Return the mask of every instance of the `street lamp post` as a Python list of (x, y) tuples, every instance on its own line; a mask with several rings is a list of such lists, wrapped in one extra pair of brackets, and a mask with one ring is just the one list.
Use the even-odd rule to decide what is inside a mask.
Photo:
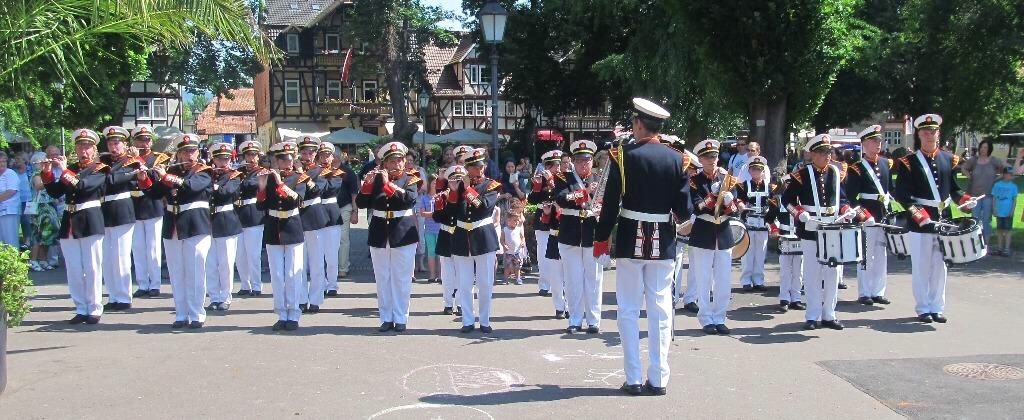
[(422, 116), (421, 122), (422, 126), (422, 133), (421, 137), (422, 139), (421, 160), (420, 164), (424, 169), (427, 167), (426, 156), (427, 153), (426, 148), (426, 121), (428, 113), (427, 111), (430, 101), (429, 92), (424, 85), (419, 93), (418, 98), (418, 103)]
[(493, 160), (497, 165), (499, 160), (498, 125), (498, 73), (497, 66), (498, 62), (497, 49), (497, 44), (501, 43), (503, 39), (508, 13), (498, 2), (492, 0), (483, 6), (479, 12), (478, 17), (483, 33), (484, 42), (491, 44), (491, 95), (492, 99), (491, 108), (492, 140)]

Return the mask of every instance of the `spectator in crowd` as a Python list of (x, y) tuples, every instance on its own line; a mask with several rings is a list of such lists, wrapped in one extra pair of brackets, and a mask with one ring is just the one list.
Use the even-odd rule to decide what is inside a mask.
[[(58, 267), (60, 263), (60, 247), (56, 246), (51, 246), (49, 249), (49, 258), (48, 262), (50, 266)], [(63, 155), (60, 148), (54, 145), (50, 145), (45, 148), (45, 155), (46, 159), (55, 159)], [(63, 196), (55, 199), (51, 197), (53, 207), (55, 208), (59, 219), (65, 208), (65, 202)], [(53, 172), (55, 177), (59, 179), (61, 172), (60, 168), (53, 164), (51, 171)]]
[(425, 251), (426, 266), (428, 274), (427, 282), (440, 282), (441, 280), (438, 274), (438, 266), (436, 249), (440, 228), (440, 224), (433, 220), (434, 203), (433, 199), (436, 192), (436, 185), (437, 175), (431, 174), (427, 183), (428, 187), (428, 194), (420, 195), (417, 201), (417, 205), (415, 209), (423, 222), (422, 234)]
[[(60, 219), (52, 198), (46, 191), (41, 177), (36, 169), (32, 175), (31, 182), (33, 197), (30, 202), (35, 203), (36, 209), (34, 214), (29, 215), (31, 226), (32, 224), (31, 235), (28, 242), (31, 247), (30, 254), (30, 268), (34, 271), (49, 270), (55, 268), (49, 258), (49, 250), (58, 243), (58, 232)], [(36, 156), (35, 163), (46, 159), (45, 155)], [(38, 164), (32, 166), (38, 168)]]
[(27, 155), (23, 152), (16, 153), (11, 161), (11, 168), (18, 174), (19, 184), (20, 216), (19, 221), (22, 234), (21, 241), (22, 249), (29, 249), (32, 235), (31, 217), (25, 211), (28, 204), (32, 199), (33, 194), (30, 182), (30, 174), (27, 163)]
[(18, 174), (12, 169), (8, 167), (8, 156), (5, 152), (0, 152), (0, 241), (16, 248), (19, 248), (19, 225), (21, 205), (21, 201), (19, 193), (19, 181)]
[(522, 224), (523, 218), (522, 213), (512, 212), (507, 215), (506, 223), (501, 236), (502, 240), (501, 245), (503, 253), (503, 262), (505, 283), (514, 282), (518, 285), (523, 285), (521, 270), (524, 258), (526, 254), (526, 244), (525, 235)]
[(992, 143), (986, 139), (978, 144), (978, 154), (962, 164), (962, 171), (968, 179), (968, 185), (966, 193), (974, 197), (987, 195), (979, 200), (976, 207), (971, 211), (972, 217), (982, 225), (985, 242), (989, 242), (993, 233), (991, 223), (993, 211), (993, 201), (990, 193), (995, 182), (1006, 165), (1001, 159), (991, 156), (992, 150)]
[(519, 185), (521, 191), (528, 192), (530, 188), (529, 184), (533, 174), (533, 166), (528, 158), (524, 157), (520, 159), (516, 169), (518, 173)]
[(1014, 167), (1006, 166), (1002, 171), (1001, 179), (993, 184), (991, 193), (994, 203), (994, 207), (993, 212), (996, 218), (996, 230), (997, 240), (994, 244), (993, 255), (1011, 256), (1011, 248), (1013, 217), (1015, 213), (1015, 205), (1019, 190), (1014, 180)]

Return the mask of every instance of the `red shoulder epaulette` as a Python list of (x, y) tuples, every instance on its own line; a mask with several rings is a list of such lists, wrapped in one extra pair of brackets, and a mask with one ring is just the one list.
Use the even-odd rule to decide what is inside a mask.
[(907, 155), (902, 157), (898, 159), (900, 163), (902, 163), (905, 168), (909, 170), (911, 166), (910, 165), (910, 156), (909, 154)]
[(306, 173), (302, 173), (301, 175), (300, 173), (297, 182), (298, 184), (302, 184), (306, 183), (311, 179)]
[(489, 192), (492, 191), (496, 190), (501, 187), (501, 183), (494, 180), (490, 180), (490, 182), (487, 186), (485, 190)]
[(242, 172), (235, 170), (234, 170), (230, 172), (229, 175), (228, 179), (233, 179), (242, 175)]
[(790, 179), (797, 182), (801, 184), (803, 183), (802, 176), (803, 171), (801, 170), (803, 167), (802, 165), (799, 170), (798, 168), (797, 170), (790, 173)]

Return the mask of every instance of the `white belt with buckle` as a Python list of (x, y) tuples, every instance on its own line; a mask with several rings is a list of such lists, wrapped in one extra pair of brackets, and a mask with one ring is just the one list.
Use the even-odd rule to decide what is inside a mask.
[(320, 204), (321, 203), (321, 199), (322, 198), (318, 197), (313, 199), (302, 201), (301, 206), (302, 207), (308, 207), (316, 204)]
[(201, 208), (208, 209), (210, 204), (206, 201), (197, 201), (195, 202), (189, 203), (181, 205), (174, 205), (168, 204), (166, 207), (167, 211), (177, 214), (181, 213), (188, 210), (197, 209)]
[(697, 216), (697, 219), (703, 220), (712, 223), (716, 224), (720, 224), (723, 222), (728, 220), (727, 218), (723, 217), (719, 218), (719, 220), (718, 220), (713, 216), (709, 214), (701, 214)]
[(229, 211), (233, 211), (235, 208), (233, 204), (229, 204), (225, 205), (219, 206), (214, 207), (213, 212), (214, 213), (219, 213)]
[(949, 206), (949, 203), (951, 203), (951, 199), (947, 198), (948, 199), (942, 201), (925, 199), (914, 197), (913, 200), (916, 204), (937, 208), (941, 210)]
[(810, 206), (804, 205), (806, 206), (802, 206), (804, 210), (814, 213), (817, 215), (833, 215), (836, 211), (837, 207), (833, 206), (820, 207), (818, 206)]
[(549, 230), (549, 235), (554, 236), (558, 236), (558, 229), (553, 229)]
[(591, 211), (585, 210), (570, 209), (564, 208), (561, 210), (561, 214), (574, 216), (582, 218), (592, 218), (597, 216)]
[(337, 203), (337, 197), (330, 197), (322, 199), (321, 203), (324, 204), (333, 204)]
[(493, 219), (490, 217), (473, 222), (457, 221), (457, 227), (469, 231), (485, 226), (493, 225)]
[(278, 210), (269, 210), (268, 213), (271, 217), (282, 219), (286, 219), (295, 216), (299, 215), (299, 211), (296, 207), (296, 209), (282, 211)]
[(240, 200), (238, 204), (240, 207), (243, 206), (254, 204), (256, 204), (257, 200), (256, 198), (249, 198), (251, 199)]
[(671, 214), (653, 214), (634, 211), (627, 209), (622, 209), (619, 215), (622, 217), (642, 222), (663, 223), (668, 223), (671, 219)]
[(119, 200), (124, 199), (131, 198), (132, 194), (131, 190), (126, 192), (116, 194), (104, 196), (102, 200), (104, 202), (110, 202)]
[(395, 218), (411, 216), (414, 214), (412, 209), (406, 209), (408, 210), (390, 211), (372, 210), (372, 216), (377, 217), (388, 219), (395, 219)]
[(454, 233), (456, 227), (443, 224), (440, 225), (441, 230), (443, 230), (449, 233), (450, 234)]
[(874, 200), (883, 201), (887, 201), (889, 198), (888, 194), (874, 194), (862, 193), (858, 195), (862, 199)]
[(100, 200), (93, 200), (82, 203), (78, 204), (68, 204), (65, 206), (65, 210), (71, 213), (83, 210), (100, 206)]
[(130, 192), (132, 198), (140, 198), (144, 195), (142, 191), (138, 190), (134, 190)]

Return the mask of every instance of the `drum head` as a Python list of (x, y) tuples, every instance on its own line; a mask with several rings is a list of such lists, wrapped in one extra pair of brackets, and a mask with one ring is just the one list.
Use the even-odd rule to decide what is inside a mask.
[(745, 226), (742, 222), (737, 219), (729, 219), (728, 223), (734, 239), (734, 243), (732, 249), (732, 259), (738, 259), (745, 255), (749, 248), (750, 244), (750, 240), (749, 235)]
[(679, 224), (676, 232), (677, 236), (689, 236), (692, 231), (693, 225), (693, 221), (688, 220), (680, 224)]
[(960, 235), (980, 228), (977, 220), (967, 217), (959, 217), (961, 218), (945, 219), (941, 220), (941, 222), (948, 225), (940, 225), (936, 227), (936, 232), (941, 235)]
[(903, 227), (902, 229), (884, 228), (887, 233), (901, 234), (909, 231), (907, 227), (910, 220), (909, 213), (908, 211), (897, 212), (891, 213), (884, 217), (882, 223), (889, 225), (899, 226)]

